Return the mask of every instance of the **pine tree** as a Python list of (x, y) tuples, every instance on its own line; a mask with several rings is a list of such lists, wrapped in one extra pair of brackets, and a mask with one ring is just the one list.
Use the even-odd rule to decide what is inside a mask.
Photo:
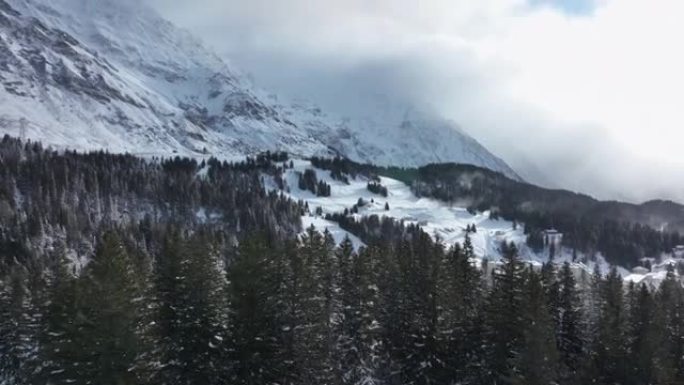
[(383, 289), (383, 303), (389, 307), (383, 317), (386, 328), (386, 342), (392, 362), (391, 375), (391, 381), (406, 384), (418, 382), (420, 375), (419, 371), (423, 368), (423, 357), (416, 352), (416, 347), (425, 347), (425, 342), (421, 330), (421, 307), (425, 304), (417, 298), (417, 294), (420, 290), (418, 283), (419, 278), (417, 257), (412, 245), (408, 240), (403, 240), (395, 251), (396, 265), (396, 271), (393, 277), (387, 277), (392, 285)]
[(60, 262), (54, 273), (50, 302), (48, 303), (42, 336), (44, 367), (39, 375), (56, 384), (82, 383), (113, 384), (133, 384), (138, 382), (136, 360), (142, 352), (141, 338), (138, 334), (144, 301), (140, 284), (141, 277), (137, 275), (133, 261), (118, 235), (110, 231), (103, 237), (94, 256), (77, 281), (68, 275), (64, 262)]
[(581, 364), (581, 368), (579, 371), (582, 381), (588, 383), (595, 382), (599, 375), (597, 365), (598, 359), (600, 322), (602, 317), (604, 300), (602, 296), (604, 281), (598, 264), (595, 263), (593, 273), (584, 281), (588, 283), (583, 292), (582, 291), (584, 307), (587, 311), (585, 315), (585, 320), (586, 326), (582, 334), (585, 342), (585, 358)]
[(339, 276), (337, 256), (335, 250), (337, 246), (331, 233), (326, 229), (323, 235), (323, 242), (321, 251), (317, 254), (314, 263), (314, 268), (317, 278), (316, 296), (320, 297), (319, 302), (322, 307), (317, 319), (319, 327), (319, 357), (315, 358), (319, 361), (319, 368), (322, 369), (316, 379), (319, 383), (333, 383), (337, 381), (335, 369), (335, 354), (336, 338), (335, 321), (339, 314)]
[(225, 281), (216, 252), (210, 239), (201, 233), (186, 240), (175, 230), (165, 241), (164, 247), (157, 263), (157, 283), (154, 290), (158, 301), (157, 325), (156, 330), (161, 347), (157, 353), (161, 368), (155, 377), (155, 382), (163, 384), (220, 384), (227, 378), (230, 364), (227, 358), (227, 330)]
[(560, 315), (557, 335), (558, 347), (564, 366), (568, 371), (564, 376), (569, 379), (575, 378), (578, 373), (583, 355), (584, 343), (582, 334), (583, 332), (583, 318), (580, 295), (578, 291), (577, 284), (572, 270), (570, 265), (567, 261), (560, 270), (559, 279), (560, 288), (559, 301)]
[(285, 267), (286, 272), (282, 281), (283, 303), (282, 307), (287, 361), (290, 365), (288, 375), (294, 383), (326, 383), (331, 381), (333, 377), (332, 353), (333, 349), (331, 321), (334, 309), (334, 269), (329, 234), (323, 236), (312, 227), (306, 232), (297, 248), (290, 249)]
[(38, 334), (41, 318), (32, 292), (28, 285), (28, 272), (22, 266), (17, 265), (12, 268), (8, 278), (4, 283), (0, 280), (0, 382), (14, 385), (27, 384), (31, 382), (33, 372), (39, 367), (37, 358), (38, 352)]
[(357, 257), (350, 239), (346, 236), (338, 248), (337, 255), (339, 282), (340, 302), (336, 328), (338, 337), (336, 342), (337, 370), (341, 383), (346, 384), (355, 384), (360, 376), (361, 353), (358, 349), (357, 342), (353, 339), (358, 331), (360, 321), (358, 315), (359, 307), (356, 302), (360, 296), (358, 292), (360, 288), (356, 286), (356, 280), (354, 268), (354, 262)]
[(631, 304), (630, 308), (628, 334), (629, 348), (629, 364), (630, 372), (628, 379), (631, 384), (638, 384), (661, 383), (662, 379), (657, 367), (659, 361), (658, 352), (658, 346), (661, 339), (661, 329), (658, 324), (656, 314), (655, 302), (646, 285), (642, 284), (637, 288), (631, 283), (629, 295)]
[(536, 385), (543, 385), (557, 383), (559, 375), (559, 356), (556, 346), (556, 341), (554, 333), (554, 323), (547, 307), (547, 296), (543, 287), (541, 277), (536, 273), (528, 269), (526, 275), (525, 290), (523, 343), (519, 355), (514, 360), (515, 371), (511, 382), (515, 384)]
[(444, 334), (440, 332), (439, 325), (443, 310), (440, 304), (439, 272), (444, 252), (441, 242), (434, 242), (426, 233), (421, 233), (413, 241), (413, 247), (415, 251), (412, 269), (407, 272), (405, 307), (407, 314), (406, 322), (407, 330), (405, 351), (406, 355), (403, 360), (405, 383), (426, 384), (444, 381), (445, 364), (442, 351), (446, 343)]
[[(403, 281), (400, 265), (398, 250), (384, 247), (377, 254), (377, 264), (376, 283), (378, 287), (378, 322), (380, 326), (380, 330), (382, 345), (382, 351), (378, 361), (378, 378), (385, 383), (394, 383), (401, 374), (401, 359), (403, 351), (403, 332), (402, 323), (404, 312), (403, 307), (404, 301), (402, 293)], [(404, 245), (403, 241), (400, 245)]]
[(280, 310), (281, 296), (278, 289), (282, 286), (282, 278), (276, 269), (279, 265), (277, 255), (270, 248), (264, 236), (254, 236), (241, 242), (237, 255), (228, 268), (228, 289), (229, 307), (231, 316), (230, 331), (232, 342), (231, 359), (235, 365), (231, 381), (235, 384), (275, 384), (285, 377), (288, 357), (284, 357), (283, 328), (287, 326), (281, 318)]
[(514, 244), (508, 245), (504, 243), (502, 247), (503, 260), (500, 268), (495, 272), (492, 291), (489, 295), (487, 307), (487, 364), (489, 369), (490, 383), (509, 383), (518, 373), (515, 366), (524, 341), (524, 321), (523, 306), (525, 301), (523, 292), (524, 286), (524, 264), (519, 260), (517, 248)]
[(81, 281), (83, 318), (80, 322), (80, 330), (86, 343), (87, 360), (81, 363), (86, 368), (85, 377), (80, 379), (104, 385), (132, 384), (136, 382), (136, 374), (132, 369), (136, 358), (140, 353), (140, 339), (137, 332), (141, 318), (144, 301), (139, 279), (136, 275), (135, 266), (117, 233), (110, 233), (105, 235), (100, 246), (93, 259), (86, 268)]
[(627, 313), (625, 307), (623, 281), (616, 268), (613, 266), (602, 287), (601, 294), (602, 302), (596, 346), (595, 367), (598, 371), (598, 378), (605, 383), (625, 383), (628, 377), (628, 369), (626, 365), (627, 352), (626, 331)]
[[(464, 354), (465, 361), (461, 365), (465, 364), (462, 377), (472, 383), (482, 383), (487, 376), (486, 370), (487, 366), (486, 360), (487, 356), (486, 344), (487, 340), (486, 305), (485, 297), (487, 288), (482, 274), (474, 264), (475, 256), (474, 249), (470, 237), (466, 237), (463, 246), (463, 254), (461, 262), (462, 281), (460, 285), (465, 292), (462, 298), (462, 305), (464, 310), (461, 321), (464, 325), (460, 328), (466, 337), (460, 349)], [(485, 261), (484, 271), (487, 268)]]
[(443, 352), (446, 369), (445, 376), (470, 382), (477, 381), (482, 377), (484, 362), (482, 323), (482, 312), (484, 292), (481, 275), (474, 263), (474, 251), (470, 237), (467, 233), (462, 248), (456, 243), (445, 255), (443, 265), (440, 269), (443, 278), (439, 282), (441, 296), (443, 300), (441, 322), (443, 324), (441, 333), (445, 334), (445, 351)]
[(670, 265), (667, 270), (666, 278), (661, 284), (656, 295), (656, 301), (658, 308), (655, 316), (662, 328), (662, 335), (659, 341), (659, 348), (657, 353), (658, 361), (657, 366), (659, 379), (663, 382), (669, 381), (674, 382), (684, 380), (683, 366), (684, 342), (680, 336), (684, 330), (684, 291), (675, 275), (674, 266)]
[(377, 250), (373, 249), (363, 249), (359, 254), (349, 251), (351, 243), (347, 238), (340, 247), (342, 251), (339, 256), (340, 266), (340, 286), (341, 310), (340, 314), (338, 347), (340, 356), (341, 379), (343, 384), (369, 385), (378, 383), (378, 365), (381, 352), (379, 324), (376, 318), (378, 297), (378, 288), (373, 279), (374, 267)]
[(80, 324), (82, 314), (79, 308), (80, 304), (80, 289), (77, 279), (70, 274), (66, 260), (61, 256), (52, 268), (49, 283), (49, 297), (44, 308), (45, 315), (43, 319), (40, 336), (40, 342), (41, 346), (40, 357), (43, 362), (43, 368), (36, 375), (36, 382), (41, 383), (68, 384), (79, 383), (85, 367), (80, 365), (86, 358), (86, 341), (81, 339)]
[(154, 298), (157, 303), (155, 307), (155, 319), (156, 327), (154, 331), (158, 340), (150, 358), (157, 361), (156, 366), (161, 369), (157, 373), (152, 373), (153, 383), (166, 384), (179, 379), (181, 371), (181, 360), (176, 357), (177, 353), (182, 351), (181, 347), (183, 343), (181, 329), (185, 320), (181, 318), (186, 315), (181, 312), (184, 294), (180, 284), (182, 277), (183, 244), (179, 230), (173, 229), (166, 235), (160, 252), (155, 261), (155, 267)]
[(546, 299), (546, 306), (553, 322), (554, 328), (554, 333), (558, 342), (560, 338), (560, 334), (561, 316), (562, 312), (560, 300), (560, 284), (554, 263), (548, 262), (543, 265), (541, 271), (541, 277)]
[(440, 313), (437, 320), (437, 332), (441, 343), (438, 354), (443, 362), (443, 377), (455, 378), (459, 375), (463, 375), (466, 360), (460, 348), (465, 336), (464, 329), (463, 314), (464, 308), (462, 304), (464, 299), (461, 285), (461, 273), (463, 254), (460, 244), (456, 244), (445, 253), (441, 253), (442, 257), (437, 266), (437, 285), (436, 289), (437, 301), (437, 307)]

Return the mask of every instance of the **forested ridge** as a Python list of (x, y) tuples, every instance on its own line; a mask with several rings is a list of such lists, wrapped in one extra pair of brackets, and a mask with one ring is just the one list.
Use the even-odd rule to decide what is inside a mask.
[(511, 180), (501, 175), (471, 166), (445, 164), (441, 165), (430, 165), (419, 169), (419, 176), (412, 186), (416, 195), (433, 197), (449, 202), (464, 202), (475, 211), (492, 210), (492, 215), (524, 223), (526, 232), (530, 237), (527, 242), (534, 248), (540, 249), (542, 245), (541, 232), (546, 229), (554, 228), (564, 233), (563, 242), (566, 247), (591, 255), (600, 252), (609, 263), (630, 267), (640, 264), (642, 258), (660, 258), (661, 254), (669, 253), (684, 241), (678, 232), (684, 219), (684, 207), (672, 202), (651, 202), (641, 205), (599, 201), (585, 195), (562, 190), (551, 190)]
[[(2, 185), (0, 192), (2, 244), (0, 251), (0, 384), (364, 384), (668, 384), (684, 381), (684, 292), (673, 267), (659, 288), (624, 283), (615, 268), (606, 275), (575, 270), (568, 264), (534, 268), (519, 259), (516, 244), (501, 244), (502, 261), (492, 269), (474, 265), (474, 251), (468, 237), (463, 244), (443, 245), (417, 227), (375, 217), (357, 223), (346, 217), (333, 218), (364, 238), (367, 246), (356, 250), (348, 238), (337, 246), (330, 235), (311, 228), (301, 233), (301, 218), (306, 206), (263, 188), (262, 174), (279, 175), (287, 164), (284, 154), (268, 154), (240, 163), (178, 159), (147, 161), (124, 155), (60, 153), (5, 137), (0, 146)], [(79, 256), (89, 262), (78, 267)]]
[(331, 174), (375, 176), (382, 175), (401, 180), (408, 184), (416, 195), (438, 199), (447, 203), (469, 208), (473, 211), (491, 211), (493, 217), (524, 223), (529, 245), (539, 252), (543, 246), (543, 230), (555, 228), (564, 234), (563, 245), (585, 255), (592, 256), (600, 252), (609, 263), (630, 267), (641, 264), (642, 258), (660, 258), (662, 254), (669, 254), (674, 247), (684, 242), (679, 232), (684, 228), (684, 206), (670, 201), (652, 201), (639, 205), (613, 201), (600, 201), (588, 196), (564, 190), (547, 189), (509, 178), (499, 173), (471, 165), (455, 164), (433, 164), (413, 169), (407, 169), (359, 164), (346, 159), (329, 159), (313, 158), (312, 163), (317, 167), (330, 170)]
[[(23, 143), (6, 136), (0, 144), (0, 251), (23, 263), (41, 263), (46, 260), (42, 255), (52, 250), (68, 249), (74, 251), (77, 257), (92, 254), (95, 245), (93, 239), (104, 230), (117, 224), (134, 223), (148, 227), (156, 223), (177, 223), (188, 229), (203, 223), (209, 223), (234, 241), (243, 234), (269, 229), (279, 236), (291, 236), (301, 231), (301, 205), (263, 187), (261, 171), (267, 171), (274, 165), (263, 156), (238, 163), (220, 162), (214, 159), (204, 162), (183, 158), (159, 159), (148, 161), (128, 155), (121, 155), (98, 152), (83, 154), (72, 152), (59, 152), (43, 149), (39, 143)], [(0, 263), (0, 272), (8, 259), (4, 258)], [(282, 154), (268, 155), (277, 160)]]

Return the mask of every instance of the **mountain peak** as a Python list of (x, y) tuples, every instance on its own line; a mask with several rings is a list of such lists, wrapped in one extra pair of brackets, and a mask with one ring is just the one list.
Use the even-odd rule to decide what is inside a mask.
[(176, 27), (139, 1), (89, 0), (10, 0), (0, 6), (7, 21), (0, 24), (0, 70), (0, 104), (0, 123), (5, 133), (26, 135), (49, 144), (79, 149), (108, 149), (112, 151), (155, 155), (182, 154), (193, 156), (212, 154), (221, 156), (248, 155), (267, 150), (285, 151), (303, 156), (339, 154), (361, 161), (385, 165), (410, 166), (449, 161), (475, 164), (515, 176), (512, 170), (454, 124), (404, 106), (380, 106), (371, 118), (342, 119), (311, 105), (285, 103), (263, 91), (254, 88), (249, 80), (188, 33)]

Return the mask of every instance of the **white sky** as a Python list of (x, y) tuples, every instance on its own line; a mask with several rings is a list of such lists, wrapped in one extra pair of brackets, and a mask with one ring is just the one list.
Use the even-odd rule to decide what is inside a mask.
[(525, 0), (249, 0), (197, 0), (191, 3), (179, 0), (151, 0), (169, 19), (194, 32), (241, 69), (252, 74), (257, 84), (285, 94), (304, 96), (341, 113), (353, 113), (367, 105), (361, 96), (382, 95), (399, 102), (414, 104), (458, 121), (464, 129), (532, 181), (587, 192), (605, 198), (618, 198), (638, 201), (654, 198), (671, 198), (684, 201), (684, 28), (684, 0), (598, 0), (593, 11), (580, 15), (566, 13), (557, 7), (529, 5)]

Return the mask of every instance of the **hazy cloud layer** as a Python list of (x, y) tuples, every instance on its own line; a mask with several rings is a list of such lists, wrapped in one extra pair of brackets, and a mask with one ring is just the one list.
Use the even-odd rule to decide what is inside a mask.
[(367, 113), (370, 99), (417, 105), (458, 121), (463, 128), (533, 181), (588, 192), (602, 197), (641, 200), (659, 197), (684, 201), (684, 74), (684, 56), (679, 39), (684, 35), (684, 4), (679, 0), (530, 0), (415, 1), (403, 0), (249, 0), (148, 0), (168, 18), (195, 33), (242, 70), (252, 74), (256, 84), (289, 96), (303, 96), (341, 114)]

